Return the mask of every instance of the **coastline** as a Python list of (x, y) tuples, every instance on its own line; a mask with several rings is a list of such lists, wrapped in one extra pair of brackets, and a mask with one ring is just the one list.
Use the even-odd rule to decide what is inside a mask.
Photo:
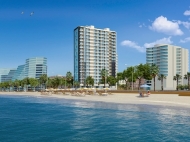
[(81, 100), (85, 101), (102, 102), (112, 103), (125, 104), (141, 104), (154, 105), (169, 106), (173, 106), (177, 107), (177, 106), (181, 107), (185, 107), (190, 108), (190, 97), (184, 96), (178, 96), (178, 94), (152, 94), (148, 97), (139, 97), (139, 94), (135, 93), (128, 93), (124, 94), (118, 93), (114, 93), (113, 95), (103, 96), (87, 95), (83, 97), (67, 95), (60, 95), (56, 94), (48, 95), (41, 95), (41, 93), (39, 92), (0, 92), (0, 95), (6, 95), (27, 96), (40, 97), (57, 98), (73, 100)]

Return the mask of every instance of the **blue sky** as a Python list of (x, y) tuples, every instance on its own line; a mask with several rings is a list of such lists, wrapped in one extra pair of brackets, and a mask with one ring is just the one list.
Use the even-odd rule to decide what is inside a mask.
[[(156, 43), (167, 43), (180, 46), (189, 49), (190, 47), (190, 5), (189, 0), (185, 0), (181, 1), (177, 0), (98, 0), (40, 0), (0, 0), (0, 68), (15, 68), (19, 65), (24, 64), (26, 58), (41, 56), (39, 57), (47, 57), (48, 61), (48, 75), (55, 75), (59, 74), (64, 75), (68, 71), (73, 72), (73, 30), (78, 26), (94, 25), (97, 28), (109, 28), (117, 33), (118, 70), (123, 71), (126, 67), (125, 63), (129, 66), (147, 62), (146, 61), (145, 48), (152, 46)], [(31, 17), (30, 15), (31, 11), (35, 13)], [(24, 15), (20, 13), (24, 11)]]

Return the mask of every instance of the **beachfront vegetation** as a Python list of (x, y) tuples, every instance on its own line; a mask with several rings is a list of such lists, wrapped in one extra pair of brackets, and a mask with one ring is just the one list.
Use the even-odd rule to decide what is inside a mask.
[(185, 75), (184, 74), (184, 79), (187, 79), (188, 83), (188, 91), (190, 88), (189, 84), (190, 78), (190, 72), (186, 72), (188, 73)]
[(175, 80), (177, 84), (176, 86), (177, 86), (176, 88), (178, 92), (178, 84), (178, 83), (181, 78), (182, 78), (181, 75), (177, 74), (175, 74), (177, 75), (173, 77), (173, 80)]
[(40, 77), (39, 79), (31, 78), (25, 78), (21, 80), (9, 81), (0, 83), (0, 90), (3, 91), (12, 91), (10, 90), (19, 91), (36, 91), (37, 88), (38, 92), (40, 90), (45, 90), (45, 88), (70, 88), (73, 84), (76, 87), (80, 86), (80, 83), (76, 81), (74, 82), (73, 83), (73, 78), (71, 72), (68, 72), (66, 77), (60, 77), (48, 78), (45, 74), (41, 76)]
[(104, 88), (107, 82), (106, 80), (108, 76), (108, 71), (106, 69), (102, 69), (100, 74), (101, 76), (100, 84), (103, 84), (104, 82)]
[(163, 80), (166, 79), (166, 76), (162, 74), (161, 74), (159, 75), (158, 76), (158, 80), (162, 81), (161, 82), (161, 89), (163, 92)]
[[(153, 64), (150, 66), (150, 71), (153, 79), (154, 81), (154, 92), (155, 90), (155, 79), (156, 77), (159, 73), (159, 69), (157, 65)], [(163, 89), (163, 88), (162, 87), (162, 89)]]

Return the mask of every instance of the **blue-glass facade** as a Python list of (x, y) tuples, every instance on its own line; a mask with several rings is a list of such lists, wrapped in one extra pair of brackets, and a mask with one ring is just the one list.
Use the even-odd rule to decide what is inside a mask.
[(0, 69), (0, 82), (4, 82), (11, 81), (16, 71), (16, 69)]
[(146, 49), (146, 62), (151, 65), (154, 64), (156, 64), (157, 65), (159, 69), (159, 73), (164, 75), (167, 76), (168, 74), (168, 45), (164, 45), (162, 46), (161, 46), (149, 48)]
[(47, 58), (41, 57), (34, 57), (36, 58), (32, 58), (26, 59), (26, 61), (24, 65), (20, 65), (16, 68), (18, 69), (0, 69), (0, 82), (3, 82), (13, 80), (21, 80), (27, 77), (32, 78), (40, 79), (38, 78), (43, 74), (47, 74)]
[(43, 74), (47, 74), (47, 59), (42, 57), (38, 57), (34, 58), (26, 59), (25, 70), (25, 76), (31, 78), (37, 78), (37, 79)]

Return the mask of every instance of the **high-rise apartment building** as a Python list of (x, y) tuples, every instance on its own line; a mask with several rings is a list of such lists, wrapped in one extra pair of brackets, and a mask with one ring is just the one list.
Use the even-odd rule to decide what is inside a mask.
[(117, 73), (117, 49), (116, 42), (117, 44), (116, 36), (116, 32), (112, 31), (108, 28), (102, 29), (98, 29), (93, 26), (80, 26), (74, 29), (74, 79), (75, 81), (79, 81), (82, 86), (85, 86), (85, 79), (89, 76), (90, 76), (95, 79), (94, 80), (94, 86), (98, 86), (99, 83), (101, 78), (101, 74), (100, 74), (102, 69), (106, 69), (108, 72), (108, 76), (113, 76), (115, 77)]
[[(166, 79), (164, 79), (163, 85), (164, 90), (176, 90), (176, 81), (173, 80), (173, 77), (177, 74), (181, 75), (182, 78), (179, 80), (179, 84), (183, 85), (186, 84), (187, 81), (184, 79), (184, 75), (187, 74), (187, 73), (189, 69), (189, 56), (188, 49), (182, 48), (177, 46), (165, 44), (158, 44), (151, 48), (147, 48), (146, 51), (146, 62), (151, 65), (152, 64), (156, 64), (159, 68), (159, 74), (162, 74), (166, 76)], [(156, 89), (159, 90), (160, 90), (161, 86), (161, 82), (156, 79)], [(152, 89), (153, 87), (153, 82), (151, 81), (149, 82)]]

